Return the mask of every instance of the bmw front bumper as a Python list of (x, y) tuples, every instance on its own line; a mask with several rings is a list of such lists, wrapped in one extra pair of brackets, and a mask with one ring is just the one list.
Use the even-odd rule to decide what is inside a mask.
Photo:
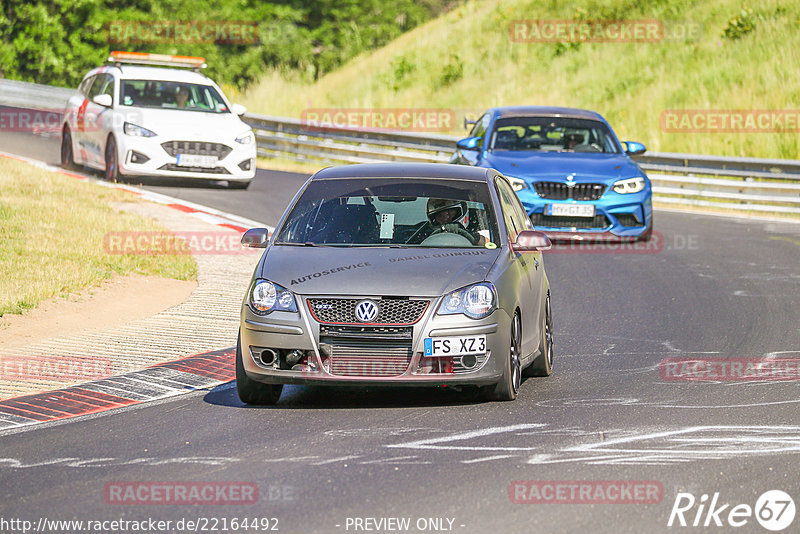
[[(524, 189), (517, 192), (536, 229), (558, 238), (575, 236), (590, 239), (613, 239), (618, 238), (622, 240), (636, 239), (652, 227), (652, 193), (649, 185), (639, 193), (619, 194), (609, 187), (598, 200), (558, 200), (542, 198), (532, 189)], [(545, 211), (547, 204), (566, 204), (575, 204), (592, 205), (596, 208), (594, 217), (560, 216), (547, 215)]]

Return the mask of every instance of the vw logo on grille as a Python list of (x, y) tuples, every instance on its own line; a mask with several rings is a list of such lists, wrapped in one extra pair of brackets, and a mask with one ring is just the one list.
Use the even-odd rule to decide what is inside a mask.
[(360, 321), (365, 323), (374, 321), (377, 317), (379, 312), (378, 304), (371, 300), (362, 300), (356, 304), (355, 312), (356, 318)]

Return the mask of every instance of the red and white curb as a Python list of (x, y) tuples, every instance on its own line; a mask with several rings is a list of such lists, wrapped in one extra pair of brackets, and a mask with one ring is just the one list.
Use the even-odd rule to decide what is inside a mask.
[(161, 363), (145, 369), (52, 391), (15, 397), (0, 402), (0, 431), (11, 430), (41, 423), (63, 420), (162, 399), (213, 387), (235, 379), (235, 349), (231, 348), (196, 355), (170, 362)]

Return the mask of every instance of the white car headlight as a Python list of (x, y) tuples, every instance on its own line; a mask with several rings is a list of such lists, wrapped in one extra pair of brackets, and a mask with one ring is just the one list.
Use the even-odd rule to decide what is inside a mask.
[(125, 121), (124, 126), (124, 132), (126, 135), (142, 137), (153, 137), (157, 135), (157, 134), (147, 129), (137, 125)]
[(645, 186), (645, 179), (641, 176), (632, 178), (616, 181), (613, 186), (614, 191), (620, 194), (636, 193), (642, 191)]
[(510, 176), (506, 176), (515, 192), (528, 188), (528, 184), (524, 180), (514, 177)]
[(249, 294), (249, 303), (252, 310), (259, 315), (265, 315), (273, 311), (287, 311), (296, 312), (297, 308), (294, 296), (290, 291), (279, 285), (267, 280), (259, 279), (252, 284)]
[(255, 138), (252, 130), (248, 130), (248, 131), (238, 136), (235, 140), (237, 143), (244, 144), (250, 144), (254, 142)]
[(452, 292), (444, 297), (437, 313), (441, 315), (463, 314), (474, 319), (480, 319), (485, 317), (492, 313), (496, 306), (496, 301), (495, 290), (492, 284), (488, 282), (481, 282)]

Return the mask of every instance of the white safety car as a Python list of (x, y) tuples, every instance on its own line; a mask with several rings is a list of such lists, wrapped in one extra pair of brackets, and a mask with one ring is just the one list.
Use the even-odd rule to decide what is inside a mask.
[(83, 79), (76, 94), (69, 99), (64, 112), (61, 133), (61, 164), (66, 168), (82, 165), (104, 171), (107, 180), (118, 180), (121, 175), (196, 178), (227, 182), (229, 187), (246, 188), (255, 175), (256, 145), (253, 130), (239, 118), (247, 111), (239, 104), (231, 105), (217, 85), (198, 71), (205, 66), (205, 58), (128, 52), (112, 52), (109, 58), (110, 64), (91, 70)]

